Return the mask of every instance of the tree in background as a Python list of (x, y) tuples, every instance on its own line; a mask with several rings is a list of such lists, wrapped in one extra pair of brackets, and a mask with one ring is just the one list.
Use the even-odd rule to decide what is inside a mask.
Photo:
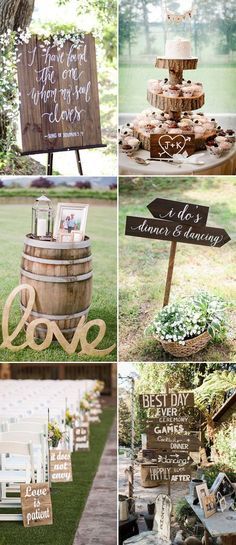
[(8, 30), (17, 31), (19, 27), (21, 29), (25, 29), (31, 23), (32, 15), (34, 10), (35, 0), (0, 0), (0, 22), (1, 34), (5, 33)]
[[(77, 0), (78, 7), (77, 8), (78, 15), (83, 15), (87, 14), (96, 15), (97, 22), (98, 26), (93, 30), (99, 31), (100, 36), (100, 40), (106, 53), (107, 59), (111, 62), (116, 59), (116, 54), (117, 38), (116, 34), (117, 24), (117, 4), (116, 0), (85, 0), (82, 2), (79, 0)], [(66, 5), (71, 0), (58, 0), (58, 5)]]
[[(0, 107), (0, 154), (8, 151), (8, 140), (14, 137), (11, 129), (9, 136), (9, 126), (11, 122), (9, 118), (9, 111), (6, 111), (5, 103), (9, 101), (9, 104), (13, 103), (15, 99), (15, 86), (13, 81), (14, 75), (14, 66), (11, 67), (11, 53), (9, 47), (5, 47), (4, 50), (0, 48), (0, 86), (1, 90)], [(17, 31), (19, 28), (25, 30), (29, 25), (31, 21), (34, 9), (35, 0), (0, 0), (0, 33), (1, 35), (9, 31)], [(9, 66), (8, 72), (6, 77), (6, 67)], [(5, 62), (4, 64), (3, 58), (5, 58)]]
[(119, 404), (119, 444), (122, 446), (126, 446), (126, 447), (130, 446), (131, 440), (131, 415), (129, 398), (127, 398), (127, 393), (126, 396), (124, 396), (120, 397)]
[(137, 34), (138, 30), (137, 19), (136, 3), (131, 0), (120, 0), (119, 11), (119, 49), (121, 53), (126, 43), (128, 46), (128, 52), (129, 58), (131, 58), (132, 46), (136, 43), (137, 39)]
[(219, 53), (231, 55), (236, 49), (236, 7), (235, 0), (227, 0), (227, 2), (222, 2), (221, 0), (217, 0), (216, 4), (217, 12), (218, 10), (217, 26), (221, 34), (221, 38), (219, 46)]

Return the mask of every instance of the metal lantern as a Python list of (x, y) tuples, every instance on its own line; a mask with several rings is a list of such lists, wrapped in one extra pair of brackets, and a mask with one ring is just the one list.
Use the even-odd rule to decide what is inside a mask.
[(32, 208), (32, 234), (38, 238), (51, 237), (53, 233), (53, 209), (52, 204), (50, 199), (43, 195), (36, 199), (34, 206)]

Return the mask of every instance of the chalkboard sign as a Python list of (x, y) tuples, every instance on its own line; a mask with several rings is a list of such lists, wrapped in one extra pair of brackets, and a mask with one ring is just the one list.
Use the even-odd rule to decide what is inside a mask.
[(71, 454), (69, 450), (64, 450), (50, 449), (50, 482), (69, 482), (73, 481), (72, 473)]
[(33, 35), (28, 42), (19, 45), (18, 79), (20, 95), (20, 110), (23, 154), (61, 151), (71, 149), (77, 149), (102, 146), (101, 137), (99, 103), (96, 60), (95, 41), (92, 35), (88, 34), (80, 38), (75, 42), (66, 39), (61, 48), (56, 46), (52, 38), (47, 41)]
[(52, 508), (50, 490), (48, 483), (44, 483), (40, 484), (29, 484), (20, 486), (21, 504), (22, 507), (23, 523), (26, 528), (38, 526), (51, 525), (53, 524)]

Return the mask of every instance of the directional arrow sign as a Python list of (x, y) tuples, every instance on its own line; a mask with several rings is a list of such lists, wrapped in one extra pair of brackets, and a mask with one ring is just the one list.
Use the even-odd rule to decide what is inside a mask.
[(158, 219), (167, 220), (189, 225), (206, 225), (207, 219), (208, 217), (209, 207), (199, 205), (164, 199), (160, 198), (155, 198), (147, 207), (150, 211), (153, 216)]
[(157, 464), (162, 464), (160, 465), (169, 467), (178, 466), (176, 467), (181, 466), (189, 465), (194, 462), (193, 461), (191, 457), (190, 457), (188, 453), (181, 453), (183, 452), (178, 453), (164, 452), (160, 453), (159, 450), (155, 449), (145, 449), (141, 452), (143, 453), (143, 457), (149, 460), (156, 460)]
[(156, 448), (159, 450), (189, 451), (193, 450), (197, 450), (201, 445), (201, 443), (197, 437), (186, 435), (177, 435), (173, 436), (155, 435), (152, 431), (152, 433), (148, 432), (147, 437), (147, 449), (152, 448), (150, 449)]
[(201, 245), (215, 247), (221, 247), (229, 241), (230, 237), (224, 229), (204, 226), (192, 225), (186, 225), (166, 220), (151, 219), (142, 217), (127, 216), (126, 221), (126, 227), (125, 234), (131, 236), (153, 239), (163, 240), (175, 242), (179, 242), (197, 245)]

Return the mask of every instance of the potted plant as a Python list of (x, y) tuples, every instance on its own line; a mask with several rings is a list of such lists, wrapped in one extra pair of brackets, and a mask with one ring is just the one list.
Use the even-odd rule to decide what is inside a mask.
[(156, 316), (146, 331), (152, 333), (161, 343), (165, 351), (176, 357), (187, 357), (203, 349), (211, 339), (221, 340), (225, 337), (226, 331), (226, 309), (228, 304), (218, 297), (209, 294), (205, 292), (201, 292), (193, 296), (165, 306)]

